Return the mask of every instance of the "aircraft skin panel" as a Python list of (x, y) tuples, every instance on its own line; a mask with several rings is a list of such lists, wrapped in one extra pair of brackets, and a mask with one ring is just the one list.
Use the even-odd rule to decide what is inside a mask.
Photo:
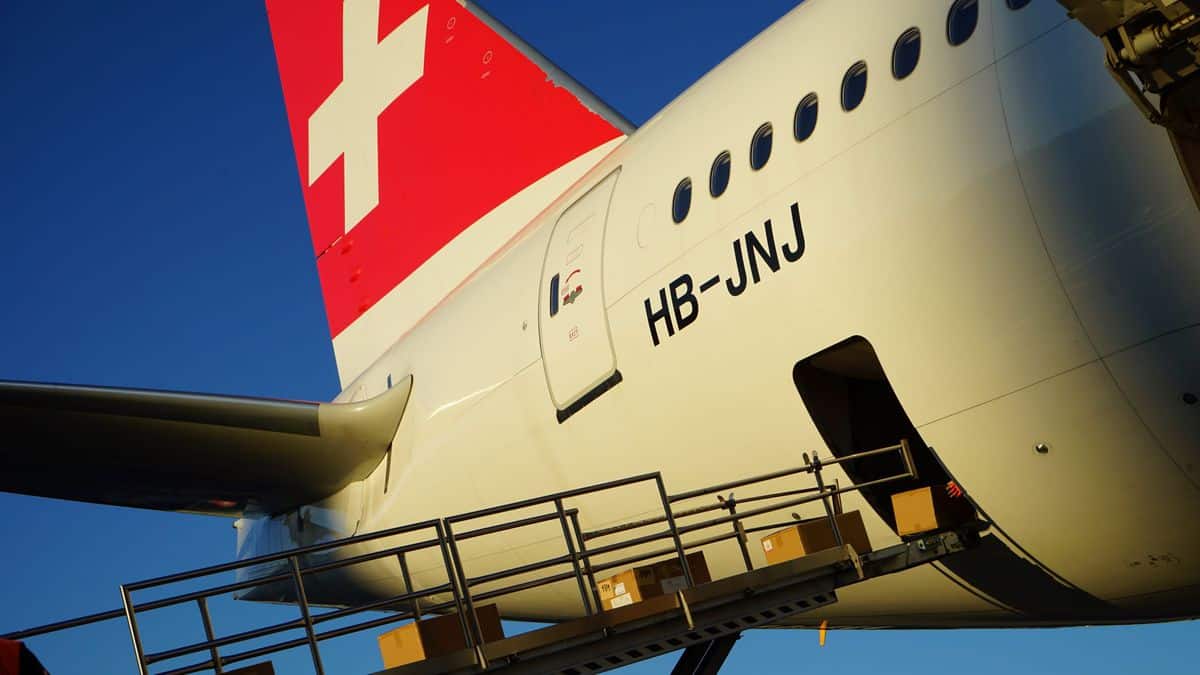
[(477, 268), (502, 252), (513, 238), (520, 236), (520, 227), (532, 222), (547, 205), (570, 188), (590, 169), (624, 141), (623, 136), (607, 142), (556, 169), (501, 203), (454, 238), (422, 264), (402, 283), (396, 286), (332, 339), (340, 380), (347, 389), (356, 376), (363, 372), (405, 332), (433, 310), (458, 286), (474, 273)]
[[(999, 64), (1014, 147), (1031, 205), (1050, 254), (1075, 307), (1099, 353), (1106, 356), (1157, 335), (1200, 322), (1200, 294), (1183, 290), (1200, 287), (1200, 232), (1195, 223), (1196, 206), (1163, 128), (1147, 123), (1102, 68), (1080, 74), (1051, 55), (1058, 49), (1094, 50), (1091, 37), (1075, 23), (1061, 27)], [(1040, 101), (1050, 95), (1063, 100), (1056, 117), (1039, 113)], [(1140, 269), (1146, 273), (1128, 278), (1125, 269)], [(1141, 146), (1139, 153), (1123, 151), (1126, 146)], [(1108, 141), (1113, 138), (1123, 139), (1119, 146)]]
[[(975, 37), (960, 48), (944, 44), (945, 3), (917, 3), (893, 14), (814, 0), (795, 10), (666, 108), (551, 206), (499, 256), (403, 338), (353, 386), (381, 387), (386, 374), (419, 373), (411, 430), (402, 433), (410, 457), (384, 493), (378, 472), (362, 484), (368, 504), (360, 531), (529, 496), (658, 469), (675, 491), (795, 465), (824, 443), (797, 394), (790, 373), (795, 362), (855, 334), (870, 339), (905, 410), (953, 473), (1005, 531), (991, 536), (986, 554), (966, 564), (923, 569), (846, 590), (822, 618), (868, 626), (1019, 626), (1134, 621), (1196, 614), (1195, 594), (1163, 599), (1169, 589), (1194, 587), (1200, 578), (1187, 532), (1156, 524), (1200, 511), (1196, 491), (1162, 450), (1103, 366), (1043, 238), (1012, 136), (1011, 87), (1021, 84), (1025, 49), (1058, 59), (1064, 87), (1102, 66), (1096, 47), (1060, 36), (1084, 30), (1051, 13), (982, 12)], [(537, 353), (538, 276), (551, 224), (580, 196), (618, 166), (622, 172), (610, 213), (603, 272), (617, 366), (626, 378), (564, 423), (557, 423)], [(465, 555), (472, 573), (559, 554), (557, 533), (526, 531)], [(580, 612), (571, 583), (501, 602), (508, 616), (554, 619)], [(653, 513), (653, 494), (584, 504), (585, 529)], [(925, 35), (921, 65), (909, 79), (895, 82), (886, 71), (893, 39), (913, 24)], [(1114, 151), (1135, 158), (1106, 168), (1136, 186), (1140, 163), (1172, 161), (1166, 138), (1150, 138)], [(863, 57), (872, 65), (866, 102), (851, 114), (839, 110), (837, 94), (844, 68)], [(793, 106), (810, 88), (822, 96), (817, 134), (799, 145), (789, 136)], [(403, 590), (394, 571), (378, 569), (343, 579), (339, 591), (383, 595)], [(750, 135), (766, 119), (775, 125), (774, 156), (759, 173), (745, 165)], [(729, 190), (715, 201), (707, 195), (707, 168), (723, 148), (735, 157)], [(845, 508), (862, 510), (872, 542), (879, 548), (900, 541), (862, 498), (851, 496)], [(670, 222), (670, 190), (685, 175), (694, 182), (691, 213), (680, 226)], [(1063, 88), (1084, 112), (1070, 126), (1103, 113), (1112, 92)], [(759, 254), (754, 280), (747, 233), (764, 242), (769, 219), (779, 258), (777, 271)], [(741, 556), (731, 547), (705, 552), (715, 576), (738, 572)], [(827, 36), (845, 12), (865, 18), (855, 41)], [(462, 330), (462, 317), (488, 315), (490, 350), (477, 350), (479, 334)], [(1021, 116), (1052, 115), (1055, 99), (1031, 97)], [(413, 561), (418, 577), (435, 584), (439, 564), (433, 559)], [(1152, 193), (1172, 200), (1191, 199), (1177, 184)], [(813, 79), (780, 88), (776, 78), (784, 72)], [(753, 105), (720, 105), (733, 89)], [(1003, 583), (1017, 572), (1029, 587)], [(683, 305), (668, 308), (672, 285)], [(1051, 445), (1048, 455), (1033, 452), (1039, 441)]]
[(1054, 2), (1032, 2), (1018, 12), (1014, 12), (1008, 8), (1006, 3), (982, 3), (981, 7), (990, 12), (990, 22), (994, 43), (994, 59), (1001, 61), (1014, 52), (1045, 35), (1055, 28), (1071, 21), (1061, 4)]
[[(710, 364), (712, 344), (728, 344), (739, 356), (768, 353), (792, 363), (856, 334), (873, 342), (915, 425), (931, 421), (1096, 359), (1047, 258), (1025, 200), (1005, 133), (994, 71), (985, 71), (856, 145), (736, 219), (634, 289), (611, 308), (619, 359), (632, 369), (683, 383), (699, 367), (716, 381), (740, 381), (746, 378), (741, 360)], [(684, 273), (690, 277), (700, 303), (695, 323), (667, 339), (665, 322), (656, 323), (663, 344), (655, 347), (647, 328), (645, 299), (658, 308), (657, 289), (667, 287)], [(748, 232), (763, 240), (768, 219), (778, 247), (796, 243), (794, 203), (806, 244), (804, 256), (772, 273), (760, 261), (760, 283), (754, 283), (745, 241)], [(969, 133), (946, 126), (945, 117), (960, 111), (979, 126), (970, 130), (970, 143), (932, 144), (928, 139)], [(789, 366), (773, 389), (758, 395), (794, 399)], [(779, 317), (773, 330), (746, 330), (765, 316)], [(739, 243), (748, 282), (742, 287), (734, 244)], [(701, 293), (697, 287), (714, 275), (721, 277), (719, 287)], [(922, 176), (920, 181), (902, 181), (907, 172)], [(614, 230), (611, 241), (627, 239)], [(614, 216), (614, 229), (625, 221)]]
[[(1050, 569), (1099, 598), (1113, 598), (1153, 592), (1188, 585), (1200, 574), (1200, 545), (1190, 528), (1175, 526), (1181, 514), (1200, 510), (1200, 494), (1159, 448), (1122, 395), (1103, 364), (1098, 361), (1000, 399), (921, 428), (922, 438), (942, 451), (957, 476), (982, 505), (1002, 528)], [(964, 448), (971, 461), (958, 461), (951, 448)], [(1044, 456), (1032, 449), (1040, 442), (1051, 448)], [(1151, 557), (1163, 557), (1164, 563), (1152, 566)], [(1020, 499), (1008, 497), (1019, 484)], [(1013, 425), (1012, 419), (1024, 420), (1024, 425)], [(1133, 476), (1154, 476), (1152, 481)]]
[(1200, 327), (1193, 326), (1115, 354), (1105, 359), (1105, 364), (1134, 409), (1161, 447), (1179, 469), (1195, 484), (1200, 483), (1200, 452), (1195, 441), (1200, 429), (1200, 415), (1196, 414), (1200, 396), (1196, 382), (1200, 381), (1200, 350), (1195, 349), (1200, 342)]

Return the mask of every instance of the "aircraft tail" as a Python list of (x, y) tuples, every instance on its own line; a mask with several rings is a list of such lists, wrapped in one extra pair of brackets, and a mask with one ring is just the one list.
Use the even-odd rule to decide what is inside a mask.
[(550, 202), (601, 159), (632, 127), (473, 4), (453, 0), (267, 0), (268, 12), (339, 374), (345, 386)]

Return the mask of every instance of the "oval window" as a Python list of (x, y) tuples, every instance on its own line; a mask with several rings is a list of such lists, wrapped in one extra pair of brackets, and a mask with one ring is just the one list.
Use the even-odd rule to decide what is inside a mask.
[(731, 154), (727, 151), (722, 151), (714, 161), (710, 173), (710, 193), (713, 198), (718, 197), (724, 193), (728, 186), (731, 172)]
[(770, 157), (773, 143), (773, 130), (772, 125), (768, 122), (759, 127), (753, 137), (750, 150), (750, 165), (753, 170), (759, 170), (766, 164)]
[(1031, 0), (1006, 0), (1006, 3), (1009, 9), (1014, 11), (1019, 10), (1024, 8), (1030, 4)]
[(950, 9), (947, 21), (947, 39), (952, 46), (957, 46), (963, 44), (973, 35), (978, 23), (979, 13), (978, 0), (956, 0)]
[(898, 80), (903, 80), (914, 72), (919, 62), (921, 47), (921, 37), (919, 29), (913, 27), (904, 32), (897, 41), (893, 49), (892, 68), (894, 77)]
[(850, 67), (844, 77), (841, 92), (841, 100), (843, 109), (848, 112), (857, 108), (864, 99), (867, 86), (868, 71), (867, 64), (862, 60)]
[(816, 93), (810, 93), (801, 100), (796, 109), (794, 123), (794, 136), (799, 143), (808, 139), (814, 132), (818, 117), (818, 99)]
[(680, 182), (675, 190), (673, 199), (672, 214), (673, 219), (676, 224), (682, 223), (689, 213), (692, 193), (692, 183), (690, 178), (685, 178)]

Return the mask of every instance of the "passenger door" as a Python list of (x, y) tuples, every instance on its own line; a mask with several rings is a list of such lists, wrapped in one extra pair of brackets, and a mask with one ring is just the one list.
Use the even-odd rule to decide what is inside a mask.
[(607, 320), (602, 283), (602, 259), (604, 235), (610, 202), (619, 173), (619, 168), (592, 188), (561, 214), (551, 234), (543, 269), (539, 305), (539, 335), (544, 368), (551, 398), (561, 422), (620, 381)]

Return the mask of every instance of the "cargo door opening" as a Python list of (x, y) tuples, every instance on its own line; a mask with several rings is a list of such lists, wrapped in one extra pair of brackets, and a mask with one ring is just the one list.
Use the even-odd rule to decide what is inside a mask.
[[(793, 371), (794, 385), (830, 452), (838, 457), (899, 443), (902, 438), (908, 440), (918, 478), (862, 488), (861, 493), (877, 514), (894, 530), (898, 531), (891, 495), (904, 491), (943, 485), (953, 480), (931, 448), (924, 442), (901, 405), (871, 344), (864, 338), (855, 336), (798, 362)], [(1056, 575), (1004, 533), (980, 508), (978, 513), (991, 531), (984, 533), (977, 547), (942, 561), (946, 569), (986, 601), (1003, 610), (1016, 611), (1031, 617), (1111, 617), (1114, 608)], [(848, 461), (843, 466), (850, 480), (858, 484), (900, 472), (898, 462), (889, 454)]]
[[(921, 438), (899, 401), (872, 346), (866, 339), (856, 336), (798, 362), (793, 371), (794, 383), (801, 398), (830, 452), (837, 457), (897, 444), (904, 440), (909, 442), (918, 478), (864, 488), (861, 493), (873, 509), (895, 530), (896, 522), (891, 498), (893, 494), (928, 486), (944, 485), (952, 479)], [(846, 462), (843, 467), (855, 485), (903, 472), (903, 468), (892, 454)]]

